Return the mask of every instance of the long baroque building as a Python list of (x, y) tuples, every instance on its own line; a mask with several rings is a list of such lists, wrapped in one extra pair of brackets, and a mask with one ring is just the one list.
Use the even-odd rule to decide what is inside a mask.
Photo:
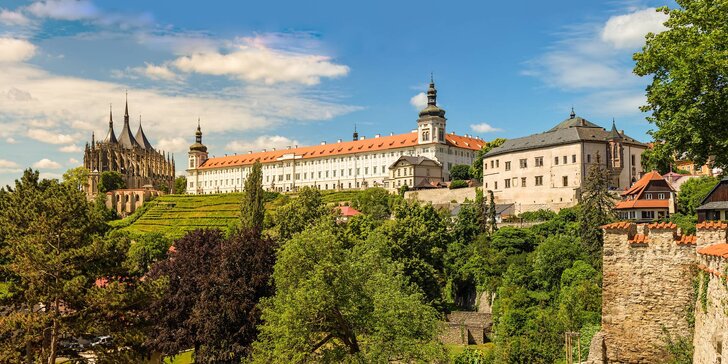
[[(483, 139), (467, 135), (462, 136), (447, 132), (445, 110), (437, 106), (437, 91), (432, 80), (427, 93), (428, 102), (426, 107), (420, 111), (416, 129), (409, 133), (385, 136), (377, 134), (372, 138), (359, 137), (355, 131), (351, 141), (323, 142), (319, 145), (301, 147), (295, 146), (279, 150), (275, 149), (209, 158), (207, 148), (202, 142), (202, 134), (199, 122), (196, 133), (196, 142), (190, 146), (187, 168), (187, 193), (194, 194), (224, 193), (242, 191), (246, 177), (256, 160), (262, 163), (263, 185), (266, 190), (283, 192), (294, 191), (303, 186), (313, 186), (323, 190), (357, 189), (377, 186), (395, 190), (404, 185), (412, 187), (431, 185), (449, 176), (449, 170), (455, 165), (464, 164), (471, 165), (478, 152), (486, 143)], [(402, 156), (422, 157), (431, 160), (441, 169), (441, 173), (435, 173), (431, 176), (416, 176), (414, 167), (400, 168), (395, 164)]]
[(497, 204), (515, 204), (515, 213), (543, 209), (559, 209), (576, 205), (583, 185), (591, 165), (599, 165), (609, 170), (611, 178), (610, 190), (625, 190), (642, 176), (641, 154), (648, 146), (628, 136), (622, 131), (618, 131), (613, 121), (611, 131), (576, 115), (573, 109), (569, 117), (545, 132), (508, 140), (485, 155), (483, 169), (483, 189), (493, 190)]
[(156, 150), (149, 141), (144, 132), (140, 121), (136, 135), (132, 134), (129, 123), (128, 101), (125, 106), (123, 126), (118, 139), (114, 131), (113, 116), (110, 110), (108, 132), (103, 140), (97, 142), (93, 133), (91, 143), (86, 143), (84, 155), (84, 167), (90, 171), (85, 193), (89, 196), (93, 196), (98, 193), (100, 174), (107, 171), (115, 171), (121, 174), (127, 189), (140, 189), (150, 186), (154, 189), (165, 189), (173, 193), (175, 174), (175, 164), (173, 156), (163, 151)]

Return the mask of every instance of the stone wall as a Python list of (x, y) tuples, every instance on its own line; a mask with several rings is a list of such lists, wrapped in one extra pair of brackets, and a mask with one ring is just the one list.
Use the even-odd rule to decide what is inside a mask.
[[(698, 268), (701, 272), (695, 311), (695, 333), (693, 339), (694, 353), (693, 364), (709, 364), (725, 362), (728, 358), (728, 285), (726, 285), (726, 269), (728, 265), (728, 246), (726, 238), (726, 223), (705, 223), (699, 225), (698, 234)], [(707, 285), (702, 281), (707, 279)]]
[(409, 191), (405, 193), (405, 198), (410, 200), (410, 198), (425, 202), (430, 202), (434, 205), (445, 205), (450, 203), (454, 200), (458, 203), (462, 203), (466, 198), (472, 201), (475, 201), (475, 191), (476, 187), (466, 187), (468, 188), (450, 189), (445, 188)]
[(486, 313), (463, 311), (455, 311), (446, 315), (445, 327), (440, 337), (441, 342), (448, 344), (482, 344), (487, 341), (487, 335), (492, 331), (492, 319), (490, 314)]
[(607, 363), (661, 363), (665, 361), (666, 354), (663, 341), (665, 329), (673, 337), (692, 337), (692, 331), (686, 318), (694, 299), (693, 295), (692, 276), (696, 261), (694, 237), (680, 236), (677, 227), (670, 223), (638, 225), (624, 222), (605, 225), (603, 265), (602, 328)]

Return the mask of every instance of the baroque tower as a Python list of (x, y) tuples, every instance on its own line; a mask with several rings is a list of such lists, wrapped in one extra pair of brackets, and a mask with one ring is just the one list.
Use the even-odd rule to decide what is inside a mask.
[(195, 134), (195, 143), (190, 146), (188, 154), (188, 166), (187, 170), (188, 174), (191, 178), (188, 181), (188, 188), (195, 189), (202, 191), (199, 185), (199, 177), (198, 172), (194, 170), (204, 163), (208, 158), (207, 147), (202, 142), (202, 135), (199, 117), (198, 119), (198, 125)]
[(418, 144), (427, 144), (435, 142), (445, 144), (446, 126), (445, 110), (438, 107), (436, 102), (437, 92), (435, 85), (434, 80), (431, 76), (431, 81), (427, 93), (427, 105), (424, 109), (420, 111), (418, 121)]

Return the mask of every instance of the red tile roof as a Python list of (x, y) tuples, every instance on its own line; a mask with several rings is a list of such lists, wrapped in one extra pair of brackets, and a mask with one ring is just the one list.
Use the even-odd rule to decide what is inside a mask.
[(633, 238), (629, 240), (629, 243), (634, 244), (646, 244), (650, 242), (652, 242), (651, 241), (648, 236), (647, 236), (643, 234), (636, 234)]
[(349, 206), (337, 206), (336, 209), (340, 211), (341, 215), (347, 217), (355, 216), (361, 214), (361, 212)]
[(620, 201), (615, 205), (615, 209), (621, 209), (644, 208), (662, 208), (669, 209), (669, 200), (650, 200), (638, 199), (636, 200), (626, 200)]
[(724, 243), (719, 244), (713, 244), (698, 250), (698, 253), (703, 255), (718, 256), (716, 257), (728, 258), (728, 244)]
[(621, 193), (624, 199), (616, 203), (615, 209), (651, 208), (662, 208), (669, 209), (670, 200), (652, 200), (640, 199), (642, 194), (652, 181), (665, 180), (657, 171), (651, 171), (643, 176), (641, 179), (636, 182), (627, 190)]
[[(336, 156), (352, 154), (362, 152), (381, 151), (418, 145), (417, 139), (417, 133), (402, 134), (354, 141), (348, 141), (339, 143), (309, 146), (290, 149), (279, 150), (210, 158), (197, 168), (202, 169), (207, 169), (246, 165), (252, 165), (257, 159), (262, 163), (270, 163), (276, 161), (283, 156), (293, 154), (303, 159), (315, 158), (327, 156)], [(451, 134), (446, 134), (446, 141), (448, 145), (476, 151), (481, 149), (486, 144), (485, 140)]]
[(602, 226), (600, 227), (604, 229), (615, 230), (622, 230), (630, 228), (630, 227), (632, 223), (624, 221), (625, 222), (616, 222), (608, 224)]
[(683, 235), (676, 242), (679, 245), (696, 245), (697, 243), (697, 237), (694, 235)]
[(677, 229), (677, 225), (675, 223), (669, 222), (661, 222), (657, 223), (650, 223), (646, 226), (650, 229), (668, 229), (672, 230)]
[(705, 221), (697, 224), (696, 227), (698, 229), (724, 229), (728, 228), (728, 223), (720, 221)]
[(630, 195), (639, 194), (648, 185), (650, 181), (661, 180), (664, 178), (657, 172), (653, 170), (652, 172), (647, 173), (641, 178), (637, 181), (627, 190), (622, 193), (623, 196)]

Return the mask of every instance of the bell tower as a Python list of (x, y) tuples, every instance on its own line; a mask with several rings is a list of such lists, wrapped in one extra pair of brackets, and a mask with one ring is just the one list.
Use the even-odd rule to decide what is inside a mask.
[(435, 87), (434, 79), (431, 74), (431, 81), (427, 93), (427, 105), (424, 109), (420, 111), (418, 121), (417, 119), (418, 126), (417, 130), (418, 134), (418, 144), (440, 143), (445, 144), (446, 126), (445, 110), (437, 107), (437, 91)]

